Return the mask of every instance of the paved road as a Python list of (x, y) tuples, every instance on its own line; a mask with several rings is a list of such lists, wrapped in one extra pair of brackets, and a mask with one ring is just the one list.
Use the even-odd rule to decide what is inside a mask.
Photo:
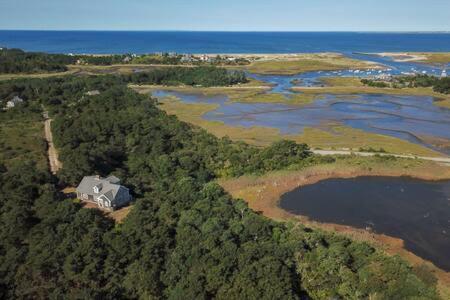
[(44, 112), (43, 117), (44, 115), (45, 121), (44, 125), (45, 133), (45, 138), (47, 142), (48, 146), (48, 158), (50, 166), (50, 171), (54, 174), (55, 174), (61, 169), (62, 165), (58, 158), (58, 154), (55, 147), (53, 142), (53, 138), (51, 130), (51, 124), (52, 120), (48, 116), (48, 112)]
[(441, 163), (450, 164), (450, 157), (426, 157), (422, 156), (404, 155), (395, 154), (383, 153), (361, 152), (357, 152), (341, 150), (312, 150), (313, 153), (321, 155), (349, 155), (368, 156), (373, 156), (377, 155), (384, 156), (392, 156), (402, 158), (414, 158)]

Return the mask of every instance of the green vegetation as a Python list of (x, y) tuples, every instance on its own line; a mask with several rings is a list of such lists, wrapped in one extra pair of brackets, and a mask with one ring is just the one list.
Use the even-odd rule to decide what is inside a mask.
[(377, 149), (372, 147), (364, 148), (363, 147), (359, 149), (360, 152), (364, 152), (381, 153), (386, 153), (386, 152), (383, 148), (379, 148)]
[(362, 83), (365, 85), (372, 87), (380, 88), (384, 88), (391, 87), (390, 84), (387, 83), (382, 81), (378, 81), (367, 79), (362, 79), (361, 82)]
[(353, 77), (341, 76), (339, 77), (321, 77), (319, 80), (327, 87), (333, 87), (337, 86), (342, 87), (360, 87), (365, 86), (361, 83), (361, 79), (358, 77)]
[[(345, 298), (398, 298), (437, 299), (436, 281), (420, 279), (434, 276), (424, 269), (419, 278), (401, 258), (387, 256), (368, 245), (337, 235), (272, 221), (250, 210), (243, 201), (235, 200), (212, 180), (220, 176), (233, 176), (249, 173), (260, 173), (300, 164), (311, 157), (306, 145), (283, 141), (263, 149), (214, 137), (204, 131), (181, 122), (158, 109), (154, 100), (129, 90), (120, 78), (112, 76), (98, 77), (72, 77), (14, 81), (1, 83), (1, 96), (17, 94), (35, 107), (44, 106), (54, 119), (54, 139), (60, 153), (63, 169), (57, 178), (35, 168), (35, 162), (27, 160), (10, 166), (0, 163), (0, 298), (89, 298), (226, 299), (298, 299), (308, 295), (314, 299)], [(77, 183), (81, 176), (94, 173), (102, 175), (112, 173), (122, 178), (135, 196), (136, 202), (130, 214), (118, 225), (97, 210), (85, 209), (70, 199), (64, 199), (56, 189), (55, 179), (62, 185)], [(85, 96), (87, 90), (99, 89), (100, 95)], [(7, 115), (16, 113), (10, 110)]]
[(210, 67), (200, 67), (190, 68), (176, 67), (174, 68), (167, 68), (157, 69), (147, 72), (140, 72), (131, 74), (126, 77), (126, 81), (136, 84), (176, 85), (181, 85), (179, 84), (194, 86), (202, 86), (206, 87), (213, 86), (226, 86), (241, 83), (246, 83), (247, 79), (244, 72), (240, 71), (228, 71), (222, 68)]
[[(361, 79), (354, 77), (333, 77), (329, 78), (323, 78), (320, 80), (324, 82), (325, 86), (321, 87), (293, 87), (292, 90), (306, 94), (313, 95), (328, 94), (345, 95), (362, 94), (360, 93), (375, 94), (404, 95), (431, 96), (435, 98), (434, 104), (438, 106), (450, 108), (450, 99), (449, 94), (445, 94), (434, 91), (432, 87), (402, 87), (398, 84), (396, 87), (377, 87), (365, 85), (361, 82)], [(385, 86), (385, 84), (380, 85)]]
[(27, 52), (17, 49), (10, 49), (4, 48), (0, 50), (0, 73), (35, 73), (58, 72), (62, 72), (67, 71), (67, 65), (74, 62), (74, 58), (66, 55), (49, 54), (43, 53)]
[(250, 64), (247, 59), (239, 57), (234, 57), (230, 59), (226, 56), (208, 56), (206, 60), (201, 60), (199, 55), (184, 55), (173, 53), (164, 53), (160, 54), (148, 54), (136, 55), (132, 54), (116, 55), (95, 55), (97, 56), (89, 55), (77, 55), (78, 63), (84, 65), (101, 65), (105, 66), (110, 65), (126, 64), (147, 65), (190, 65), (225, 66), (229, 65), (233, 66)]
[(237, 66), (250, 64), (246, 58), (222, 56), (209, 57), (203, 61), (200, 56), (173, 54), (166, 53), (160, 54), (147, 54), (139, 55), (131, 54), (109, 55), (81, 55), (51, 54), (35, 52), (26, 52), (19, 49), (12, 49), (2, 48), (0, 51), (0, 70), (1, 78), (9, 79), (5, 74), (28, 75), (39, 75), (43, 77), (50, 74), (69, 72), (80, 72), (89, 71), (89, 67), (97, 67), (99, 68), (90, 70), (104, 73), (108, 71), (108, 67), (120, 70), (125, 67), (138, 66), (147, 67), (161, 65), (173, 66), (182, 65), (187, 67), (192, 66)]
[(36, 167), (43, 171), (47, 168), (46, 159), (46, 144), (43, 135), (43, 122), (41, 113), (39, 108), (33, 106), (33, 104), (29, 105), (26, 104), (19, 107), (14, 108), (7, 111), (0, 111), (0, 161), (8, 168), (21, 163), (23, 161), (30, 160), (36, 162)]
[(121, 64), (126, 62), (131, 61), (131, 55), (128, 55), (124, 54), (122, 55), (77, 55), (75, 61), (77, 64), (82, 65), (90, 65), (107, 66), (115, 64)]
[(402, 76), (394, 77), (391, 82), (379, 81), (367, 79), (362, 79), (361, 82), (366, 85), (373, 87), (377, 87), (384, 88), (388, 87), (393, 88), (404, 88), (406, 87), (411, 88), (415, 88), (432, 87), (434, 92), (439, 93), (446, 94), (450, 94), (450, 77), (440, 78), (434, 76), (424, 75), (418, 74), (420, 75), (408, 76)]

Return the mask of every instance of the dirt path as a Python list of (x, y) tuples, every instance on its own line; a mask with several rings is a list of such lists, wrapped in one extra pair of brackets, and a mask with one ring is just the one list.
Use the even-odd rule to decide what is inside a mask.
[(405, 155), (394, 154), (384, 153), (360, 152), (346, 151), (342, 150), (312, 150), (313, 153), (320, 155), (352, 155), (365, 156), (365, 157), (378, 155), (383, 156), (391, 156), (401, 158), (415, 158), (429, 161), (433, 161), (439, 163), (450, 164), (450, 158), (448, 157), (425, 157), (421, 156)]
[(62, 165), (58, 158), (58, 154), (55, 147), (53, 142), (53, 138), (51, 130), (51, 125), (52, 119), (49, 118), (48, 114), (49, 113), (45, 111), (43, 114), (45, 121), (44, 125), (45, 133), (45, 138), (47, 142), (48, 146), (48, 158), (50, 166), (50, 170), (52, 174), (56, 174), (62, 167)]

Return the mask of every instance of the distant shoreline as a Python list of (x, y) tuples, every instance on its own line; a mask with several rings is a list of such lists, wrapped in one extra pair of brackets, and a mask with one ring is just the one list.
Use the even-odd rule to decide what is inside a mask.
[(450, 34), (450, 31), (320, 31), (322, 30), (314, 31), (284, 30), (283, 31), (271, 30), (256, 30), (252, 31), (244, 30), (235, 30), (231, 31), (227, 30), (180, 30), (174, 29), (146, 30), (121, 30), (99, 29), (0, 29), (0, 33), (2, 31), (8, 32), (6, 31), (19, 32), (17, 31), (45, 32), (147, 32), (154, 33), (177, 32), (185, 33), (183, 32), (192, 33), (309, 33), (313, 34), (322, 33), (347, 33), (370, 34), (378, 34), (376, 33), (385, 34)]
[(330, 31), (310, 31), (306, 32), (296, 31), (180, 31), (176, 30), (154, 31), (59, 30), (0, 30), (0, 47), (19, 48), (29, 51), (34, 51), (52, 53), (64, 53), (115, 54), (134, 53), (138, 54), (162, 52), (192, 53), (199, 54), (203, 53), (212, 54), (220, 53), (227, 54), (264, 54), (322, 53), (327, 52), (350, 53), (356, 52), (369, 53), (394, 52), (450, 52), (450, 45), (449, 32), (392, 32), (372, 31), (368, 32), (360, 31), (355, 32), (347, 31), (334, 32)]

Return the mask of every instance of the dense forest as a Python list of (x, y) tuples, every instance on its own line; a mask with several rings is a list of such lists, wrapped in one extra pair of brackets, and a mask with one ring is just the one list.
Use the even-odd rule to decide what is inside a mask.
[(176, 65), (181, 64), (182, 55), (170, 55), (166, 53), (161, 54), (157, 54), (135, 55), (131, 54), (99, 55), (77, 55), (75, 56), (77, 64), (86, 65), (100, 65), (104, 66), (118, 64), (147, 64), (170, 65)]
[(202, 61), (199, 56), (163, 53), (159, 54), (145, 54), (141, 55), (127, 54), (100, 55), (60, 54), (50, 54), (38, 52), (27, 52), (17, 49), (0, 48), (0, 74), (30, 73), (28, 74), (38, 73), (61, 72), (68, 70), (68, 65), (87, 65), (106, 66), (122, 64), (142, 64), (165, 65), (185, 65), (210, 66), (237, 65), (249, 64), (249, 61), (243, 58), (239, 58), (227, 59), (227, 57), (217, 56), (209, 58), (207, 61)]
[(74, 58), (67, 55), (59, 54), (51, 54), (32, 52), (25, 52), (19, 49), (14, 49), (0, 48), (0, 73), (35, 73), (58, 72), (62, 72), (67, 70), (67, 65), (75, 62)]
[(448, 77), (441, 78), (424, 74), (419, 74), (412, 76), (398, 76), (393, 78), (392, 82), (379, 81), (368, 79), (362, 79), (361, 82), (366, 85), (374, 87), (378, 87), (385, 88), (385, 87), (400, 88), (409, 87), (407, 88), (426, 87), (432, 87), (435, 92), (446, 94), (450, 94), (450, 78)]
[(198, 85), (206, 87), (215, 86), (224, 86), (245, 83), (248, 81), (244, 72), (242, 71), (229, 71), (225, 69), (212, 66), (207, 67), (205, 66), (198, 66), (200, 67), (189, 68), (183, 67), (161, 68), (146, 72), (137, 72), (130, 75), (123, 75), (125, 81), (138, 84), (178, 85), (189, 85), (193, 86)]
[(79, 64), (80, 65), (95, 65), (104, 66), (116, 64), (126, 64), (130, 63), (143, 64), (162, 64), (173, 65), (180, 64), (181, 55), (171, 56), (167, 54), (155, 55), (143, 55), (139, 57), (130, 54), (110, 55), (78, 55), (56, 54), (50, 54), (39, 52), (27, 52), (17, 49), (0, 48), (0, 73), (37, 73), (58, 72), (67, 71), (67, 65)]
[[(35, 79), (11, 81), (0, 83), (0, 100), (17, 94), (25, 100), (25, 105), (0, 113), (8, 117), (25, 110), (38, 111), (45, 107), (53, 118), (53, 133), (64, 168), (56, 177), (36, 167), (36, 161), (25, 159), (13, 164), (5, 161), (0, 162), (0, 298), (169, 299), (350, 299), (437, 299), (435, 278), (426, 268), (412, 268), (398, 257), (389, 257), (365, 243), (356, 242), (342, 236), (310, 229), (297, 224), (274, 222), (250, 210), (243, 201), (233, 199), (214, 181), (217, 177), (256, 173), (314, 163), (318, 158), (312, 156), (306, 145), (283, 140), (267, 148), (258, 148), (242, 143), (235, 143), (226, 138), (218, 139), (204, 131), (181, 122), (159, 110), (157, 101), (128, 89), (123, 78), (115, 76), (83, 77), (68, 76), (61, 78)], [(58, 190), (63, 186), (77, 184), (82, 176), (116, 174), (131, 189), (136, 200), (133, 208), (123, 223), (117, 224), (97, 210), (84, 209), (72, 199), (68, 199)], [(87, 96), (86, 91), (99, 89), (100, 95)]]
[[(242, 83), (246, 83), (248, 81), (243, 71), (231, 71), (214, 66), (198, 66), (194, 67), (176, 67), (156, 68), (152, 70), (143, 72), (137, 72), (127, 75), (116, 75), (118, 81), (123, 82), (141, 84), (175, 85), (210, 86), (224, 86)], [(0, 51), (0, 73), (34, 73), (67, 71), (66, 65), (75, 63), (81, 59), (87, 61), (92, 64), (105, 65), (116, 63), (120, 63), (127, 55), (95, 56), (73, 56), (53, 54), (26, 52), (16, 49), (4, 49)]]

